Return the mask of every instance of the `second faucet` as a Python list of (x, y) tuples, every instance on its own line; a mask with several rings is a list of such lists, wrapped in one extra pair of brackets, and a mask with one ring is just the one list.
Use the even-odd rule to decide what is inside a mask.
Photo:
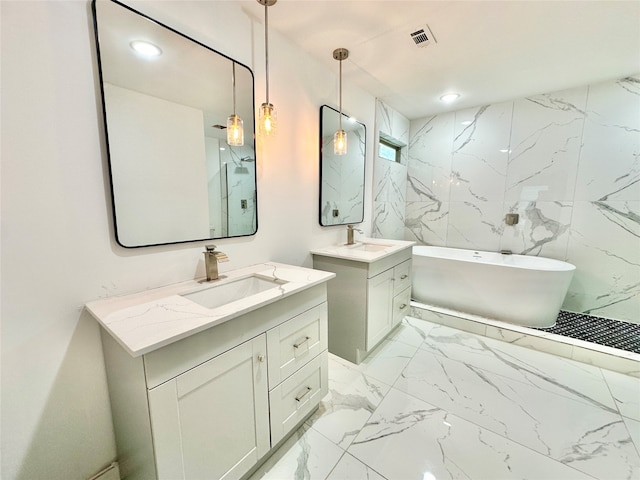
[(354, 237), (354, 231), (356, 231), (360, 233), (364, 233), (363, 231), (354, 227), (354, 225), (347, 225), (347, 241), (346, 245), (351, 245), (355, 244)]

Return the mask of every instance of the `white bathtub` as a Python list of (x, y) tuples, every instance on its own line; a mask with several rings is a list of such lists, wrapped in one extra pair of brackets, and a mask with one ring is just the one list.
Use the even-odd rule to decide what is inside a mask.
[(427, 246), (413, 246), (413, 268), (412, 299), (421, 303), (524, 326), (543, 327), (552, 326), (555, 322), (571, 281), (575, 266), (566, 262), (540, 257), (517, 255), (505, 255), (499, 253)]

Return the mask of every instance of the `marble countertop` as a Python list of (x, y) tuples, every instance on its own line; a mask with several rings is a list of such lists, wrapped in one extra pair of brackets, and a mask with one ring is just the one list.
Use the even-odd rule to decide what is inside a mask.
[[(219, 280), (204, 282), (200, 280), (191, 280), (134, 294), (107, 298), (86, 303), (85, 307), (131, 356), (136, 357), (150, 352), (169, 344), (262, 307), (331, 279), (335, 274), (307, 268), (270, 262), (233, 270), (221, 275)], [(207, 308), (181, 295), (188, 294), (232, 283), (252, 276), (277, 281), (276, 287), (243, 298), (215, 308)]]
[(339, 244), (311, 250), (311, 254), (362, 262), (367, 263), (371, 263), (410, 247), (414, 245), (414, 241), (395, 240), (374, 238), (359, 238), (357, 242), (353, 245)]

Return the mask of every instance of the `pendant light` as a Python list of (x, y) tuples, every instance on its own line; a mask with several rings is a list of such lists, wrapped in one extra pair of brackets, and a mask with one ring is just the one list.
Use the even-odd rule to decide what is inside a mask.
[(333, 51), (333, 58), (340, 62), (339, 85), (339, 128), (334, 135), (334, 155), (346, 155), (347, 151), (347, 136), (342, 127), (342, 61), (348, 58), (349, 52), (346, 48), (339, 48)]
[(227, 142), (229, 146), (243, 146), (244, 144), (243, 120), (236, 114), (236, 83), (235, 66), (236, 62), (232, 62), (232, 76), (233, 98), (233, 114), (228, 117), (227, 122)]
[(266, 67), (265, 71), (266, 79), (266, 101), (261, 105), (259, 113), (259, 130), (262, 135), (267, 136), (275, 136), (276, 130), (276, 112), (274, 107), (269, 100), (269, 68), (268, 35), (268, 7), (274, 5), (278, 0), (257, 0), (257, 2), (265, 7), (265, 61)]

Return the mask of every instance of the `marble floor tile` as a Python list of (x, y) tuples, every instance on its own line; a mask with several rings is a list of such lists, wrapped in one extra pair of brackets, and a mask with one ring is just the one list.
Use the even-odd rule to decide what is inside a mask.
[(557, 356), (486, 337), (464, 332), (445, 326), (434, 326), (431, 330), (428, 339), (420, 346), (423, 350), (471, 365), (480, 369), (581, 402), (615, 411), (616, 406), (609, 390), (604, 382), (599, 368)]
[(341, 447), (346, 449), (369, 418), (391, 387), (373, 378), (367, 377), (355, 368), (347, 366), (347, 362), (341, 362), (335, 356), (329, 355), (329, 392), (322, 401), (318, 409), (307, 422), (310, 426)]
[(548, 479), (587, 479), (592, 477), (529, 449), (436, 407), (396, 390), (392, 389), (348, 450), (355, 457), (388, 479), (521, 479), (525, 478)]
[(399, 341), (383, 340), (365, 360), (355, 367), (362, 373), (369, 377), (372, 377), (383, 382), (388, 385), (393, 385), (413, 356), (418, 348)]
[(640, 454), (640, 422), (629, 418), (623, 417), (625, 424), (638, 453)]
[(602, 370), (604, 377), (614, 399), (620, 414), (640, 422), (640, 379), (612, 371)]
[(344, 453), (342, 449), (311, 428), (303, 425), (251, 476), (249, 480), (324, 480)]
[(527, 348), (544, 352), (557, 356), (568, 358), (572, 358), (573, 348), (573, 344), (557, 341), (547, 337), (554, 334), (539, 333), (535, 336), (525, 333), (504, 328), (497, 327), (490, 325), (486, 325), (485, 335), (498, 340)]
[[(481, 368), (472, 360), (465, 363), (423, 350), (419, 350), (394, 386), (404, 392), (506, 438), (598, 478), (636, 478), (640, 473), (640, 460), (622, 418), (615, 409), (570, 388), (555, 384), (560, 390), (512, 379)], [(374, 421), (375, 413), (369, 423)], [(352, 445), (358, 442), (358, 436)]]
[(316, 412), (254, 475), (250, 480), (344, 480), (543, 479), (640, 480), (640, 379), (502, 341), (413, 318), (408, 318), (358, 366), (334, 355), (329, 355), (329, 392)]
[(627, 357), (625, 354), (638, 356), (629, 352), (616, 352), (613, 354), (603, 349), (614, 350), (607, 347), (602, 347), (597, 349), (593, 348), (585, 348), (578, 344), (574, 344), (572, 359), (585, 364), (597, 365), (601, 368), (622, 373), (636, 378), (640, 378), (640, 361), (634, 358)]
[(411, 317), (405, 317), (400, 324), (387, 338), (390, 340), (399, 341), (414, 346), (420, 346), (427, 338), (430, 331), (435, 325), (435, 324)]
[(328, 480), (388, 480), (366, 465), (347, 453), (345, 453), (327, 479)]

